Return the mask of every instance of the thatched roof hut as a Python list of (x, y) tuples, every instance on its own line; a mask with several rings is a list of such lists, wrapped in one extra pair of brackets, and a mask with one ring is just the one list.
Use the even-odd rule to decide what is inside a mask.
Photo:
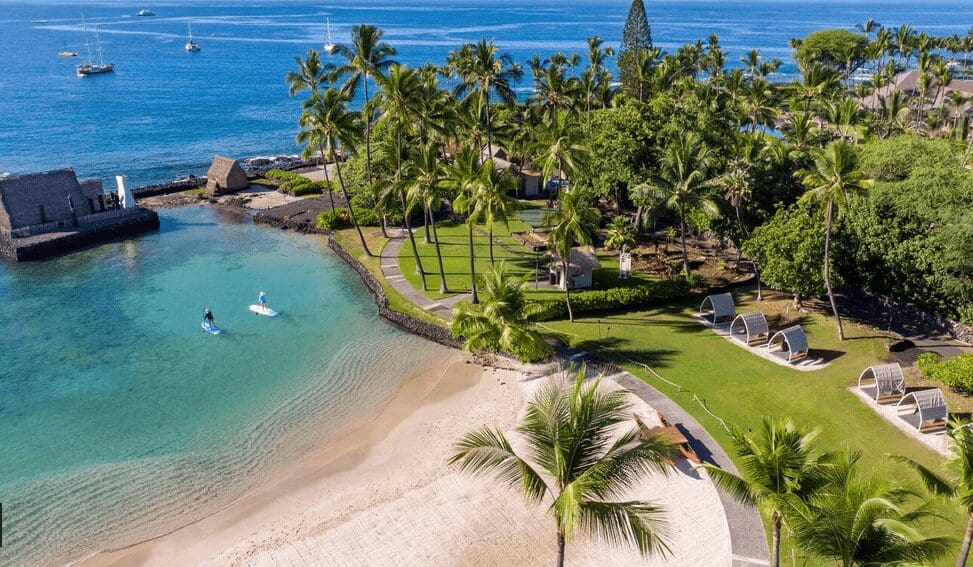
[(207, 174), (207, 193), (213, 195), (238, 191), (247, 188), (248, 184), (248, 180), (245, 172), (237, 161), (227, 157), (220, 156), (216, 156)]

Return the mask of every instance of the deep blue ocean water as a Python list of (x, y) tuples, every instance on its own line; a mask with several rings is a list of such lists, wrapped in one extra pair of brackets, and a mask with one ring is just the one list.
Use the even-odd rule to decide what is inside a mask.
[[(149, 537), (228, 503), (272, 473), (274, 467), (379, 411), (410, 373), (434, 362), (427, 342), (397, 330), (378, 316), (373, 301), (353, 270), (325, 251), (322, 239), (260, 227), (208, 207), (193, 206), (161, 211), (161, 231), (136, 239), (112, 243), (47, 262), (0, 266), (0, 494), (4, 521), (0, 565), (57, 562)], [(273, 319), (255, 316), (248, 309), (262, 288), (281, 315)], [(201, 332), (202, 306), (210, 306), (225, 333), (219, 337)]]
[[(168, 180), (181, 175), (202, 172), (215, 153), (237, 157), (298, 152), (293, 140), (300, 103), (289, 97), (282, 76), (293, 67), (293, 57), (324, 43), (325, 18), (330, 18), (335, 41), (344, 41), (352, 24), (372, 23), (386, 30), (386, 39), (399, 50), (398, 60), (414, 65), (443, 61), (449, 50), (482, 37), (492, 38), (518, 61), (558, 51), (584, 53), (586, 36), (598, 35), (615, 44), (619, 40), (629, 0), (416, 0), (364, 2), (359, 0), (305, 1), (178, 1), (22, 3), (0, 0), (0, 172), (19, 173), (72, 165), (82, 176), (110, 178), (124, 172), (137, 184)], [(973, 3), (963, 0), (776, 2), (650, 0), (646, 2), (655, 43), (668, 50), (714, 33), (719, 35), (732, 65), (750, 47), (785, 60), (781, 77), (794, 72), (786, 40), (826, 27), (850, 27), (871, 17), (888, 26), (906, 23), (933, 34), (965, 33), (973, 24)], [(117, 63), (115, 74), (79, 79), (73, 67), (85, 56), (80, 24), (82, 6), (90, 25), (98, 25), (106, 59)], [(203, 51), (193, 54), (183, 51), (189, 21)], [(83, 54), (76, 60), (58, 57), (56, 52), (66, 46)], [(153, 8), (157, 17), (134, 17), (143, 6)]]

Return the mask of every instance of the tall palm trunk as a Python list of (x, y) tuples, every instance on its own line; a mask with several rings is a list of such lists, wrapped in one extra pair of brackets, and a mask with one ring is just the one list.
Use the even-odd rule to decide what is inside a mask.
[(684, 205), (680, 205), (680, 224), (681, 242), (683, 262), (684, 273), (689, 276), (690, 268), (688, 258), (687, 235), (687, 228), (685, 220), (685, 209)]
[(485, 112), (487, 135), (487, 141), (489, 157), (493, 159), (492, 142), (492, 120), (490, 108), (490, 101), (489, 92), (487, 89), (485, 96), (485, 103), (486, 105)]
[(442, 295), (448, 293), (447, 283), (446, 285), (444, 266), (440, 246), (440, 242), (438, 238), (438, 234), (434, 218), (431, 218), (432, 229), (439, 270), (440, 272), (440, 287), (439, 291)]
[(358, 234), (365, 253), (367, 257), (373, 257), (373, 255), (368, 247), (365, 239), (356, 218), (351, 201), (346, 189), (341, 172), (340, 165), (333, 150), (332, 151), (332, 158), (334, 159), (336, 167), (336, 172), (342, 193), (348, 205), (349, 215)]
[(559, 527), (557, 537), (558, 554), (557, 557), (557, 567), (564, 567), (565, 551), (565, 536), (562, 530)]
[(493, 238), (494, 232), (492, 222), (491, 223), (488, 230), (489, 246), (489, 253), (491, 265), (492, 267), (495, 263), (494, 258), (494, 249), (493, 251), (494, 243)]
[(573, 312), (570, 300), (570, 281), (569, 260), (570, 247), (568, 247), (568, 254), (561, 254), (569, 259), (566, 259), (562, 258), (562, 273), (561, 282), (564, 287), (566, 304), (570, 322), (574, 321), (573, 316)]
[(770, 567), (779, 567), (780, 540), (781, 526), (781, 518), (779, 513), (775, 509), (772, 514), (772, 545)]
[(973, 511), (969, 515), (967, 524), (963, 540), (955, 565), (955, 567), (965, 567), (973, 541)]
[(431, 244), (432, 242), (430, 235), (430, 227), (429, 227), (432, 217), (432, 211), (427, 205), (423, 205), (424, 223), (424, 240), (425, 244)]
[(824, 255), (824, 276), (826, 288), (832, 310), (836, 320), (838, 336), (839, 340), (844, 340), (843, 328), (841, 319), (836, 304), (832, 288), (830, 276), (830, 244), (832, 228), (833, 214), (833, 200), (829, 200), (826, 207), (826, 229)]
[[(421, 261), (415, 241), (410, 219), (409, 210), (406, 199), (405, 191), (403, 189), (400, 193), (400, 199), (403, 212), (404, 222), (413, 252), (414, 260), (416, 264), (417, 273), (421, 280), (424, 291), (428, 290), (424, 272)], [(401, 132), (397, 124), (396, 131), (396, 148), (397, 158), (396, 181), (401, 181)]]
[(323, 146), (320, 151), (322, 163), (323, 168), (329, 196), (329, 200), (331, 208), (332, 213), (334, 214), (336, 210), (335, 207), (333, 193), (333, 188), (330, 181), (328, 172), (327, 167), (327, 163), (325, 158), (325, 154)]
[(468, 233), (469, 255), (470, 265), (471, 287), (471, 303), (475, 304), (479, 303), (478, 299), (476, 283), (475, 262), (475, 258), (472, 219), (468, 219)]
[(369, 100), (368, 85), (369, 74), (367, 72), (363, 74), (363, 88), (365, 103), (361, 110), (365, 121), (366, 162), (366, 168), (368, 181), (370, 185), (373, 180), (372, 176), (370, 147), (371, 121), (366, 109), (367, 109)]

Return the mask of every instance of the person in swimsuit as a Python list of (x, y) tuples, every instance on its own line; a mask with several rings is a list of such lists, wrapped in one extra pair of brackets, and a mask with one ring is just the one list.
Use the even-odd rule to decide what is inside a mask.
[(267, 301), (267, 296), (265, 292), (263, 291), (259, 291), (258, 296), (258, 304), (265, 309), (268, 308)]

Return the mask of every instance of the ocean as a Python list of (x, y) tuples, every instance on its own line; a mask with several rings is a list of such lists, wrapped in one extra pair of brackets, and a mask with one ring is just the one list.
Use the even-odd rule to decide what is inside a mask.
[[(166, 181), (182, 175), (203, 173), (214, 154), (246, 157), (300, 152), (294, 141), (300, 102), (289, 96), (282, 77), (295, 66), (293, 58), (325, 43), (325, 19), (330, 18), (334, 41), (345, 41), (353, 24), (370, 23), (385, 29), (385, 39), (399, 50), (398, 61), (413, 65), (444, 61), (447, 53), (463, 43), (491, 37), (519, 62), (558, 51), (585, 53), (585, 37), (597, 35), (617, 45), (628, 8), (628, 0), (542, 0), (529, 2), (506, 0), (305, 1), (243, 1), (75, 2), (24, 3), (0, 0), (0, 173), (14, 174), (71, 166), (82, 176), (112, 180), (117, 173), (127, 174), (135, 185)], [(670, 52), (683, 44), (718, 33), (731, 66), (751, 47), (784, 61), (779, 78), (795, 73), (787, 41), (821, 28), (853, 26), (870, 18), (887, 25), (908, 24), (932, 34), (965, 33), (973, 23), (973, 3), (964, 0), (934, 1), (694, 1), (648, 0), (646, 4), (655, 43)], [(106, 60), (117, 64), (114, 74), (84, 78), (75, 77), (74, 68), (86, 55), (81, 30), (82, 8), (90, 28), (97, 27)], [(189, 54), (184, 50), (189, 22), (203, 51)], [(77, 58), (60, 58), (56, 52), (66, 47), (82, 54)], [(155, 11), (156, 17), (136, 17), (137, 10), (148, 7)], [(530, 83), (523, 82), (520, 93), (530, 93)]]
[[(434, 362), (431, 344), (397, 329), (379, 317), (374, 302), (354, 271), (325, 250), (324, 239), (267, 228), (207, 206), (161, 210), (161, 231), (138, 238), (107, 244), (44, 263), (0, 264), (0, 325), (4, 339), (0, 354), (0, 500), (3, 504), (2, 565), (55, 564), (158, 535), (228, 504), (265, 479), (279, 466), (379, 412), (409, 375), (402, 369), (420, 369)], [(247, 310), (262, 289), (268, 293), (270, 305), (282, 314), (275, 318), (259, 317)], [(224, 332), (220, 337), (201, 332), (202, 307), (210, 307)]]

